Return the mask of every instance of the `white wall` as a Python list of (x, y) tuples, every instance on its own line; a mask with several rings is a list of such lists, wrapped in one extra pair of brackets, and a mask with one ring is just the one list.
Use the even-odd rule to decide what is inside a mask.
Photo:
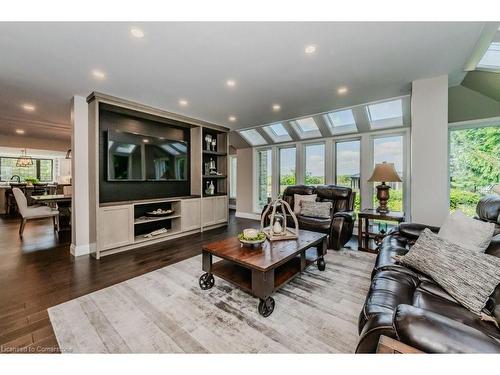
[(253, 149), (251, 148), (237, 149), (237, 188), (236, 211), (236, 216), (243, 217), (250, 217), (254, 216), (253, 209), (253, 171), (254, 167), (253, 162)]
[(411, 221), (416, 222), (437, 225), (441, 225), (449, 210), (448, 143), (448, 78), (446, 74), (438, 77), (414, 81), (412, 85), (412, 102), (411, 109), (412, 115), (411, 138)]
[(73, 179), (72, 183), (73, 187), (72, 212), (72, 235), (71, 254), (75, 256), (90, 254), (89, 227), (89, 209), (90, 205), (89, 188), (89, 145), (88, 116), (88, 105), (84, 97), (74, 96), (72, 100), (72, 110), (71, 114), (72, 128), (72, 161)]

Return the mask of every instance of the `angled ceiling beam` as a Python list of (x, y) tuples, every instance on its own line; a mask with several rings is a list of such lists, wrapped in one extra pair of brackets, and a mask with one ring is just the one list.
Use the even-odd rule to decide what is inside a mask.
[(276, 143), (274, 141), (267, 133), (263, 128), (264, 127), (258, 127), (256, 128), (255, 128), (261, 136), (265, 139), (268, 144), (272, 144)]
[(292, 139), (292, 141), (300, 141), (302, 140), (293, 127), (289, 121), (283, 121), (282, 123), (285, 128), (291, 137)]
[(312, 117), (318, 127), (319, 130), (323, 138), (331, 137), (332, 135), (330, 131), (329, 127), (325, 120), (324, 115), (316, 115)]

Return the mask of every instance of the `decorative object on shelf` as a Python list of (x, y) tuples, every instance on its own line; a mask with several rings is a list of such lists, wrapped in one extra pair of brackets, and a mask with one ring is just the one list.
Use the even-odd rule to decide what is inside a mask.
[(71, 149), (68, 149), (66, 154), (65, 159), (71, 159), (72, 152)]
[(27, 155), (27, 153), (26, 148), (23, 150), (21, 150), (21, 154), (17, 160), (16, 163), (16, 167), (27, 167), (33, 165), (33, 162), (32, 157)]
[(390, 187), (384, 183), (389, 182), (402, 182), (402, 181), (396, 171), (393, 163), (383, 162), (375, 166), (372, 176), (368, 180), (368, 182), (381, 182), (381, 184), (376, 186), (377, 190), (377, 198), (379, 201), (379, 206), (377, 209), (378, 212), (383, 213), (388, 213), (389, 209), (387, 205), (389, 198), (389, 193)]
[(215, 162), (211, 157), (210, 160), (207, 164), (208, 164), (208, 169), (206, 173), (208, 175), (217, 175), (216, 167), (216, 163)]
[(146, 216), (155, 217), (159, 217), (171, 215), (173, 212), (174, 214), (174, 210), (170, 209), (165, 210), (160, 208), (154, 211), (146, 212)]
[[(266, 237), (271, 241), (276, 240), (289, 240), (298, 238), (299, 232), (299, 225), (296, 216), (288, 203), (279, 197), (268, 205), (261, 218), (261, 231), (265, 233)], [(294, 228), (287, 228), (287, 215), (290, 215), (294, 222)], [(270, 219), (270, 224), (268, 227), (264, 227), (264, 225), (268, 212), (272, 209), (269, 219)]]
[(207, 134), (204, 139), (205, 139), (206, 145), (206, 150), (210, 151), (211, 147), (212, 140), (212, 136), (208, 134)]
[(216, 138), (212, 139), (211, 143), (212, 147), (212, 151), (216, 152), (216, 139), (214, 139)]
[(245, 229), (244, 228), (243, 233), (238, 234), (238, 238), (241, 244), (241, 246), (246, 245), (258, 245), (262, 243), (266, 240), (266, 235), (262, 232), (255, 229)]
[(205, 191), (206, 194), (209, 195), (214, 195), (215, 191), (215, 187), (213, 183), (213, 181), (207, 181), (207, 187)]
[(167, 228), (161, 228), (157, 230), (156, 230), (144, 235), (144, 238), (152, 238), (152, 237), (167, 233), (168, 232)]

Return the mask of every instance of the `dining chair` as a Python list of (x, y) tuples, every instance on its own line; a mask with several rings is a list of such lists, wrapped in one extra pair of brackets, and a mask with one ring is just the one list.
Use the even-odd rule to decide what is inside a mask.
[(57, 230), (58, 223), (58, 219), (59, 211), (51, 208), (47, 206), (38, 205), (28, 206), (26, 197), (24, 193), (18, 188), (13, 188), (13, 193), (20, 213), (22, 217), (22, 220), (19, 232), (20, 237), (22, 237), (27, 220), (46, 218), (53, 217), (54, 229)]

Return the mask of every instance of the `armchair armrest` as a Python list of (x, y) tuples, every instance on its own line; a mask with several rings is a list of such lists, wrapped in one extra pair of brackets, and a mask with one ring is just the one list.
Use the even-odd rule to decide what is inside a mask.
[(344, 211), (342, 212), (338, 212), (334, 213), (333, 218), (343, 218), (349, 222), (351, 223), (355, 221), (356, 219), (356, 215), (354, 211)]
[(440, 228), (438, 227), (423, 224), (415, 223), (403, 223), (399, 224), (398, 229), (399, 233), (411, 239), (417, 239), (423, 231), (423, 230), (427, 228), (431, 230), (432, 232), (437, 233), (438, 233)]
[(394, 312), (393, 324), (398, 340), (404, 343), (427, 353), (500, 353), (500, 342), (481, 331), (449, 318), (436, 313), (409, 305), (399, 305)]
[(338, 212), (334, 214), (330, 223), (329, 240), (329, 248), (337, 250), (341, 249), (344, 245), (348, 242), (352, 235), (356, 214), (352, 211), (345, 211), (343, 212)]

